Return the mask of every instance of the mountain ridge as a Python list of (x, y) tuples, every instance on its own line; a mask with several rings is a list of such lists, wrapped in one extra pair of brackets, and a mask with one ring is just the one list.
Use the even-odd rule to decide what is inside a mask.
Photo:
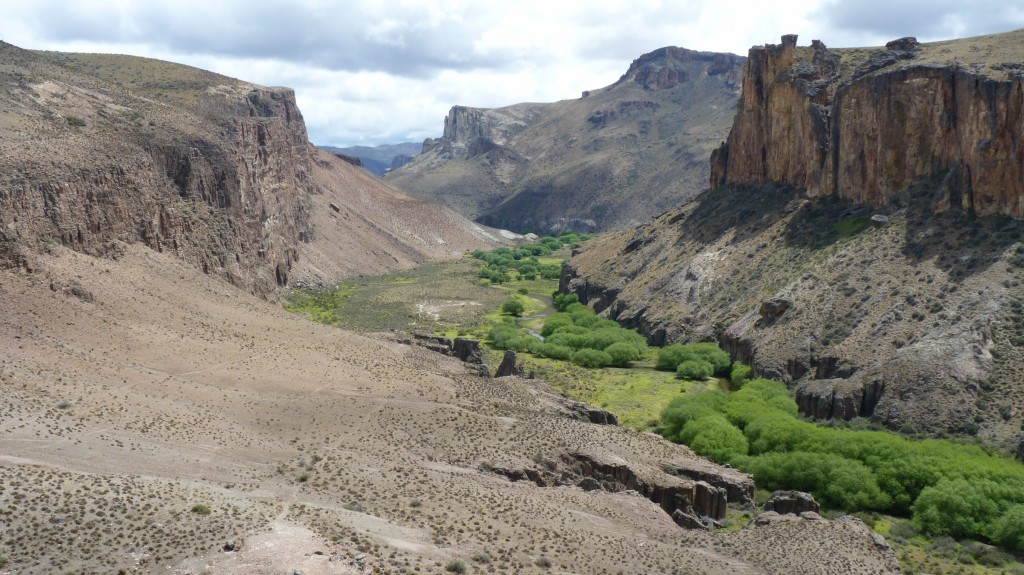
[(739, 56), (666, 47), (637, 58), (619, 80), (602, 89), (584, 91), (582, 98), (551, 103), (523, 103), (489, 110), (454, 105), (444, 120), (444, 135), (424, 142), (424, 153), (407, 165), (386, 175), (386, 181), (411, 194), (440, 200), (479, 222), (496, 227), (543, 232), (564, 230), (595, 231), (637, 224), (694, 196), (707, 182), (707, 154), (724, 139), (737, 97), (740, 66), (745, 59)]

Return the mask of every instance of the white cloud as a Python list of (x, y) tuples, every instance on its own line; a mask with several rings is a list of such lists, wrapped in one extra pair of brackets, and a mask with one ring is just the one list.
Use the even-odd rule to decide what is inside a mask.
[(996, 32), (1024, 26), (1024, 9), (996, 0), (830, 0), (755, 2), (747, 0), (709, 0), (580, 2), (531, 0), (504, 3), (454, 0), (379, 0), (374, 2), (235, 0), (62, 1), (38, 0), (6, 6), (0, 25), (0, 38), (25, 48), (128, 53), (190, 64), (256, 83), (294, 87), (313, 141), (323, 144), (385, 143), (440, 135), (444, 113), (454, 104), (485, 107), (577, 97), (581, 91), (611, 84), (641, 54), (667, 45), (744, 54), (751, 45), (777, 41), (783, 33), (798, 33), (804, 44), (817, 37), (831, 46), (879, 44), (894, 37), (917, 34), (922, 40)]

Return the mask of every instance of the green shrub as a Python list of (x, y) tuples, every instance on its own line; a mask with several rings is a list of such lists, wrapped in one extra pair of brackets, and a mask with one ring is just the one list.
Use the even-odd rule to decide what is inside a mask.
[(612, 361), (612, 357), (606, 352), (592, 349), (584, 348), (575, 352), (572, 357), (572, 362), (581, 366), (591, 368), (597, 368), (611, 365)]
[(611, 361), (610, 365), (618, 367), (626, 367), (631, 362), (640, 358), (641, 352), (636, 347), (625, 342), (620, 341), (607, 346), (603, 351), (611, 357)]
[(697, 453), (720, 463), (730, 462), (738, 456), (746, 455), (748, 447), (747, 441), (742, 432), (732, 425), (721, 414), (711, 414), (691, 420), (684, 426), (679, 435), (681, 442), (687, 445)]
[(566, 310), (571, 305), (575, 303), (579, 303), (579, 296), (574, 293), (564, 294), (556, 292), (553, 296), (553, 305), (555, 309), (561, 312)]
[(200, 515), (210, 515), (212, 511), (210, 507), (204, 504), (196, 504), (191, 508), (191, 512)]
[(789, 489), (811, 492), (819, 502), (827, 506), (842, 508), (850, 511), (885, 508), (888, 499), (878, 486), (868, 468), (863, 463), (836, 455), (798, 451), (789, 453), (774, 452), (748, 458), (738, 462), (738, 466), (745, 471), (753, 473), (758, 483), (768, 490)]
[(676, 371), (679, 365), (685, 361), (700, 360), (709, 363), (712, 367), (714, 375), (728, 375), (731, 364), (731, 360), (726, 352), (720, 349), (716, 344), (709, 342), (705, 343), (683, 344), (675, 344), (662, 348), (659, 352), (656, 365), (657, 370)]
[(546, 338), (550, 336), (561, 328), (566, 327), (573, 326), (574, 324), (571, 316), (564, 313), (556, 313), (546, 318), (541, 332), (541, 335)]
[(536, 350), (530, 350), (534, 353), (542, 357), (559, 360), (570, 361), (573, 355), (573, 350), (569, 347), (553, 343), (543, 342), (538, 346)]
[(671, 400), (661, 413), (661, 428), (660, 432), (663, 437), (677, 443), (681, 442), (679, 435), (684, 426), (691, 420), (715, 413), (721, 413), (726, 397), (723, 393), (716, 391), (708, 391), (697, 394), (693, 394), (677, 397)]
[(734, 390), (738, 390), (742, 388), (745, 383), (749, 380), (752, 373), (752, 368), (747, 365), (737, 361), (738, 362), (734, 362), (730, 374), (730, 387)]
[(1003, 513), (999, 518), (995, 520), (992, 526), (991, 533), (992, 540), (1000, 546), (1018, 551), (1024, 551), (1024, 505), (1015, 505)]
[(704, 380), (711, 376), (714, 370), (711, 364), (703, 360), (685, 360), (677, 366), (676, 371), (678, 377), (690, 380)]
[(524, 303), (517, 298), (510, 298), (504, 302), (501, 309), (502, 313), (516, 317), (520, 317), (525, 309)]
[(934, 485), (924, 489), (912, 506), (914, 523), (921, 530), (933, 535), (947, 535), (957, 538), (975, 538), (985, 535), (986, 522), (998, 514), (998, 504), (986, 495), (987, 482), (979, 482), (956, 479), (943, 479)]

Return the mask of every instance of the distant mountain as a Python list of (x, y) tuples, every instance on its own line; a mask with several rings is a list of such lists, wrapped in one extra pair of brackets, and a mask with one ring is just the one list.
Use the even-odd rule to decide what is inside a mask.
[(600, 231), (638, 224), (691, 198), (707, 186), (709, 153), (726, 139), (735, 111), (745, 57), (667, 47), (639, 57), (616, 83), (602, 89), (584, 92), (580, 99), (548, 103), (523, 103), (493, 110), (454, 106), (446, 117), (443, 137), (424, 142), (424, 152), (411, 163), (387, 175), (387, 182), (412, 195), (439, 200), (476, 221), (510, 229), (545, 231), (563, 230)]
[(324, 150), (349, 156), (359, 158), (364, 168), (377, 175), (383, 175), (389, 171), (405, 165), (421, 153), (422, 147), (421, 143), (407, 142), (403, 143), (379, 145), (374, 147), (362, 146), (338, 147), (328, 146), (318, 146)]

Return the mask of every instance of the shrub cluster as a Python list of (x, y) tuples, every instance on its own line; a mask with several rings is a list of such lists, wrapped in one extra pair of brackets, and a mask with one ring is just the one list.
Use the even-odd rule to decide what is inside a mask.
[(1008, 458), (991, 455), (976, 446), (941, 440), (913, 441), (882, 431), (859, 431), (819, 427), (797, 417), (797, 408), (783, 383), (754, 378), (733, 394), (711, 391), (675, 398), (662, 413), (662, 435), (671, 440), (687, 444), (695, 451), (722, 463), (727, 462), (753, 475), (759, 486), (768, 489), (793, 489), (812, 492), (824, 505), (849, 511), (873, 510), (911, 517), (916, 527), (931, 534), (989, 540), (1010, 549), (1024, 550), (1024, 466)]
[(554, 251), (565, 246), (573, 247), (592, 236), (588, 234), (579, 235), (572, 233), (567, 233), (557, 237), (551, 236), (544, 237), (538, 242), (523, 244), (516, 248), (503, 247), (489, 251), (477, 250), (471, 253), (472, 257), (485, 263), (480, 269), (479, 276), (497, 284), (508, 282), (513, 278), (510, 272), (515, 271), (517, 277), (528, 280), (543, 279), (559, 279), (561, 266), (557, 264), (541, 264), (538, 258), (549, 255)]
[(490, 330), (488, 338), (492, 346), (498, 349), (509, 349), (519, 352), (527, 351), (540, 357), (571, 361), (581, 366), (593, 368), (611, 366), (625, 367), (632, 361), (639, 359), (647, 349), (646, 339), (634, 331), (623, 328), (613, 321), (598, 317), (592, 309), (576, 301), (565, 307), (565, 311), (553, 314), (546, 319), (541, 333), (543, 341), (526, 333), (510, 321), (497, 324)]
[(656, 368), (660, 370), (676, 371), (680, 378), (700, 380), (708, 378), (712, 375), (729, 376), (732, 362), (728, 354), (720, 348), (716, 343), (676, 344), (664, 347), (659, 351)]

